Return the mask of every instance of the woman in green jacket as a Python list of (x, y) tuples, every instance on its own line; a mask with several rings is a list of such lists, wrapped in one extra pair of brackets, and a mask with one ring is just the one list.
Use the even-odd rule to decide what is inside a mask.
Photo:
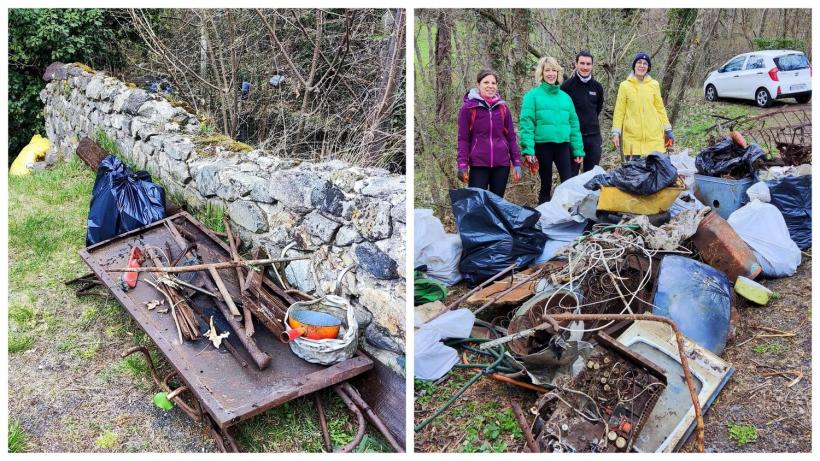
[(563, 71), (554, 58), (548, 56), (541, 59), (536, 68), (536, 80), (541, 84), (527, 92), (523, 99), (520, 120), (520, 132), (521, 152), (530, 171), (537, 169), (542, 183), (538, 199), (539, 204), (550, 200), (552, 180), (552, 164), (555, 163), (561, 182), (572, 177), (572, 161), (583, 163), (584, 153), (578, 118), (571, 97), (560, 89)]

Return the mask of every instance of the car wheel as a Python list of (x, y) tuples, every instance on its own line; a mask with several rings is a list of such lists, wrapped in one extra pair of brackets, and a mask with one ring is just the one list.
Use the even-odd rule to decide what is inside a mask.
[(717, 92), (715, 87), (711, 84), (710, 84), (706, 87), (705, 92), (705, 99), (708, 101), (713, 102), (717, 100), (718, 98)]
[(808, 94), (795, 97), (797, 103), (802, 104), (808, 103), (811, 99), (811, 93)]
[(759, 88), (755, 94), (755, 101), (758, 106), (764, 108), (772, 106), (772, 100), (770, 95), (767, 89), (763, 88)]

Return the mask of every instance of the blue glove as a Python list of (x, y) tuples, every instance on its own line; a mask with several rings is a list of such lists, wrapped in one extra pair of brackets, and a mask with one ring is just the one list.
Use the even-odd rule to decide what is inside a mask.
[(521, 167), (519, 166), (515, 166), (514, 169), (515, 173), (520, 177), (522, 173)]
[(675, 137), (671, 128), (667, 130), (665, 130), (665, 136), (669, 139), (675, 140)]

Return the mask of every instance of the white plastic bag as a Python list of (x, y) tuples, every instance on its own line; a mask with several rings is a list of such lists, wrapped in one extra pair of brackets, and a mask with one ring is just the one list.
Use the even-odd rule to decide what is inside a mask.
[(432, 210), (426, 209), (415, 209), (414, 214), (415, 221), (414, 242), (414, 266), (427, 265), (427, 276), (435, 279), (449, 286), (458, 283), (462, 278), (457, 266), (461, 258), (462, 247), (459, 235), (446, 233), (440, 220), (434, 216)]
[(762, 272), (766, 275), (772, 277), (792, 276), (801, 262), (801, 253), (795, 242), (791, 239), (784, 219), (780, 211), (773, 205), (756, 200), (755, 200), (732, 213), (727, 220), (732, 227), (738, 234), (751, 248), (762, 268)]
[(678, 170), (678, 175), (683, 176), (685, 185), (687, 189), (691, 190), (692, 186), (694, 183), (694, 176), (697, 172), (695, 161), (695, 159), (689, 155), (689, 150), (686, 149), (679, 153), (670, 155), (669, 158), (674, 167)]
[(571, 221), (572, 222), (554, 225), (548, 228), (542, 228), (542, 231), (549, 237), (540, 256), (535, 260), (535, 264), (542, 264), (552, 259), (561, 249), (575, 241), (583, 232), (587, 222), (582, 222), (578, 223)]
[(333, 295), (327, 295), (316, 300), (296, 302), (289, 307), (285, 315), (284, 321), (287, 332), (291, 330), (288, 320), (291, 312), (299, 310), (309, 310), (327, 313), (339, 319), (343, 319), (339, 338), (313, 340), (302, 337), (298, 337), (289, 343), (291, 349), (294, 354), (309, 362), (327, 365), (338, 363), (348, 359), (355, 353), (358, 343), (358, 325), (353, 308), (347, 299)]
[(445, 375), (459, 360), (457, 350), (444, 345), (441, 341), (448, 338), (465, 338), (470, 336), (475, 319), (473, 313), (468, 309), (458, 309), (458, 310), (446, 312), (440, 316), (421, 326), (414, 334), (414, 374), (416, 378), (427, 380), (435, 380)]
[(600, 191), (593, 191), (585, 188), (584, 185), (596, 175), (607, 173), (604, 169), (596, 165), (592, 170), (571, 178), (557, 186), (553, 194), (551, 201), (544, 203), (535, 208), (541, 213), (541, 218), (539, 219), (542, 229), (546, 229), (558, 224), (566, 223), (573, 221), (577, 223), (584, 222), (585, 218), (577, 213), (577, 208), (587, 195), (600, 195)]
[(768, 186), (765, 181), (759, 181), (747, 189), (746, 193), (750, 201), (758, 200), (765, 203), (769, 203), (771, 200), (770, 192)]

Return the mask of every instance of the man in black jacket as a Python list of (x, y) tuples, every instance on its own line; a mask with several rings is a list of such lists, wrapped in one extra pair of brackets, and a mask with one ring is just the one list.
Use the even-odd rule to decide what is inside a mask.
[[(572, 76), (561, 85), (561, 89), (569, 95), (573, 101), (576, 112), (579, 119), (585, 154), (583, 163), (584, 171), (588, 171), (599, 164), (602, 150), (602, 140), (598, 117), (603, 107), (604, 101), (604, 91), (602, 85), (592, 77), (593, 58), (589, 50), (582, 50), (576, 56), (575, 70), (573, 71)], [(578, 174), (580, 165), (573, 163), (574, 175)]]

